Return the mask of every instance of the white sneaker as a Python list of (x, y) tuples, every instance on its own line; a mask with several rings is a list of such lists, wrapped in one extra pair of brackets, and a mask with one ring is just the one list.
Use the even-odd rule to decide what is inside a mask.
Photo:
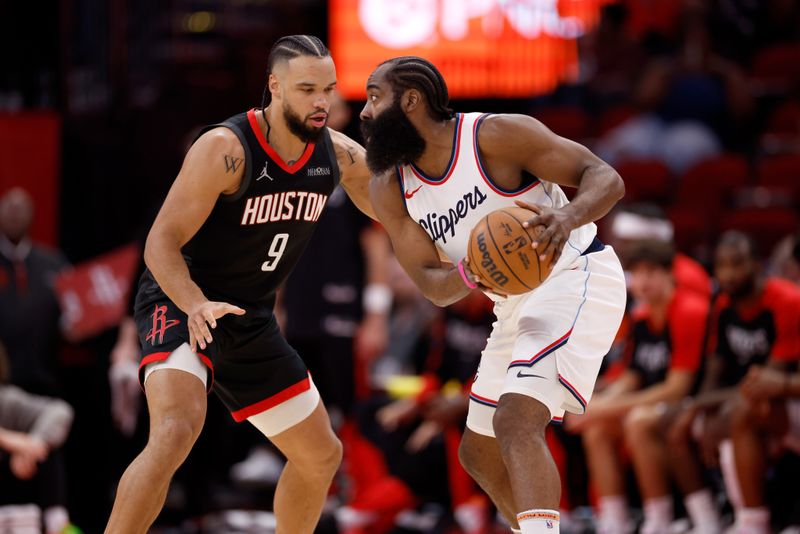
[(256, 447), (251, 451), (249, 456), (244, 460), (232, 466), (230, 472), (230, 477), (234, 482), (246, 485), (267, 485), (276, 484), (282, 472), (285, 462), (270, 450), (264, 447)]
[(454, 519), (458, 525), (465, 534), (469, 534), (485, 532), (487, 525), (487, 510), (481, 503), (467, 502), (458, 506), (454, 512)]

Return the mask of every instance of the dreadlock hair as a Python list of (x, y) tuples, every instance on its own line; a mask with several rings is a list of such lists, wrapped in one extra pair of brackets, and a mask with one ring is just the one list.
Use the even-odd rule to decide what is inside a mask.
[[(276, 41), (272, 47), (268, 56), (267, 77), (272, 73), (275, 65), (282, 61), (287, 61), (300, 56), (306, 56), (322, 58), (330, 56), (330, 52), (323, 42), (315, 36), (305, 35), (292, 35), (283, 37)], [(266, 83), (262, 99), (262, 110), (265, 106), (268, 90), (268, 83)]]
[(390, 68), (386, 74), (386, 78), (392, 86), (393, 91), (397, 94), (406, 89), (414, 88), (420, 91), (425, 97), (429, 114), (434, 120), (449, 120), (455, 116), (455, 112), (449, 106), (449, 99), (448, 90), (444, 78), (436, 67), (428, 60), (415, 56), (404, 56), (385, 61), (380, 65), (389, 64)]

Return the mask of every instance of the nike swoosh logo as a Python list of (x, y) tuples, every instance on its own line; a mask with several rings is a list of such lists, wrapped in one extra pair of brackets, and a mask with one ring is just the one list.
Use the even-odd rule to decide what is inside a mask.
[(407, 199), (411, 199), (416, 193), (420, 188), (421, 190), (422, 185), (421, 185), (415, 189), (414, 190), (409, 192), (407, 190), (405, 193), (405, 198)]
[(546, 379), (546, 377), (540, 375), (534, 374), (524, 374), (520, 371), (518, 371), (517, 376), (518, 377), (522, 378), (525, 377), (530, 377)]

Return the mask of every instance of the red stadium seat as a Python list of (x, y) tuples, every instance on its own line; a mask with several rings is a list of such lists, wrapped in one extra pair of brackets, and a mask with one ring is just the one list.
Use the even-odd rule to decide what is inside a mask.
[(637, 114), (636, 109), (630, 106), (618, 106), (609, 109), (602, 113), (597, 122), (596, 127), (596, 136), (599, 137), (620, 125), (635, 115)]
[(626, 184), (626, 201), (665, 201), (671, 197), (671, 174), (668, 168), (660, 160), (630, 160), (614, 165)]
[(774, 45), (763, 49), (758, 52), (753, 62), (752, 77), (763, 84), (766, 88), (781, 90), (786, 90), (792, 85), (793, 81), (800, 79), (797, 66), (800, 55), (800, 43), (787, 43)]
[(732, 190), (744, 186), (748, 181), (749, 170), (747, 161), (740, 155), (729, 153), (703, 161), (689, 169), (680, 179), (677, 191), (676, 206), (687, 208), (703, 208), (708, 215), (716, 215), (728, 203)]
[(782, 188), (791, 191), (796, 201), (800, 202), (800, 155), (795, 154), (770, 157), (763, 160), (758, 164), (756, 172), (756, 185), (777, 188)]
[(771, 115), (767, 125), (766, 133), (777, 135), (796, 135), (800, 134), (800, 102), (795, 100), (785, 102), (774, 110)]
[(776, 243), (786, 236), (797, 230), (799, 220), (795, 210), (787, 208), (745, 208), (728, 213), (721, 218), (720, 230), (737, 229), (752, 235), (762, 248), (765, 253), (769, 253)]
[(694, 255), (699, 248), (710, 243), (715, 230), (713, 223), (714, 219), (708, 211), (691, 207), (676, 206), (668, 211), (667, 215), (674, 227), (674, 241), (677, 249), (689, 255)]
[(540, 110), (533, 115), (551, 130), (560, 136), (575, 140), (580, 140), (586, 138), (589, 134), (589, 120), (585, 112), (579, 108), (573, 107), (556, 107)]

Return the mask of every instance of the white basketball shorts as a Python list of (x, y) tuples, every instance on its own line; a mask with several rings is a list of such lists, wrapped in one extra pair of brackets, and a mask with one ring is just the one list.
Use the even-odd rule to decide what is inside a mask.
[(590, 398), (604, 356), (608, 353), (622, 320), (626, 302), (626, 288), (623, 270), (612, 247), (606, 246), (602, 250), (580, 256), (563, 270), (552, 274), (541, 286), (529, 293), (497, 302), (494, 309), (497, 319), (482, 355), (477, 376), (471, 390), (467, 427), (478, 434), (494, 437), (492, 420), (499, 398), (505, 393), (518, 393), (537, 399), (549, 408), (553, 422), (560, 423), (565, 412), (583, 413)]

